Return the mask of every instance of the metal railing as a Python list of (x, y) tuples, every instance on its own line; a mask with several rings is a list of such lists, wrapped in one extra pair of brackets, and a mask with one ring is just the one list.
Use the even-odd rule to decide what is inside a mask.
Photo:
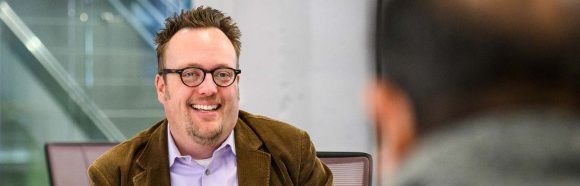
[(98, 107), (96, 103), (89, 98), (85, 92), (60, 64), (58, 61), (42, 42), (19, 17), (5, 1), (0, 1), (0, 18), (25, 46), (30, 53), (35, 57), (44, 69), (51, 75), (67, 94), (71, 99), (76, 104), (80, 107), (82, 111), (96, 126), (105, 136), (110, 141), (122, 141), (126, 139), (124, 135), (113, 123), (102, 110)]
[[(192, 5), (191, 3), (183, 3), (167, 1), (158, 1), (162, 6), (157, 6), (153, 4), (148, 0), (144, 0), (124, 1), (125, 4), (119, 0), (108, 0), (109, 4), (133, 27), (138, 34), (151, 48), (155, 48), (155, 45), (153, 41), (153, 38), (156, 32), (164, 25), (167, 14), (174, 12), (178, 12), (182, 9), (190, 9)], [(144, 24), (142, 17), (137, 16), (126, 6), (134, 6), (147, 14), (147, 24)], [(150, 20), (154, 23), (149, 23)], [(155, 28), (150, 28), (152, 26)]]
[(108, 0), (108, 1), (112, 6), (115, 9), (126, 19), (129, 24), (133, 27), (140, 37), (142, 37), (151, 48), (155, 48), (153, 41), (153, 34), (150, 34), (144, 26), (140, 22), (137, 17), (136, 17), (132, 14), (131, 14), (130, 10), (125, 7), (121, 2), (120, 0)]

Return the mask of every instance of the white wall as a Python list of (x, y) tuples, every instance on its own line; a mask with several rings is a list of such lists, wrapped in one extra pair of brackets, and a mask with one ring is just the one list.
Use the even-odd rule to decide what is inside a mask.
[(224, 0), (194, 0), (194, 6), (205, 5), (222, 10), (237, 22), (242, 32), (242, 44), (240, 64), (242, 70), (241, 87), (241, 109), (288, 122), (308, 132), (319, 151), (353, 151), (372, 152), (374, 148), (374, 134), (364, 109), (363, 90), (366, 85), (369, 72), (368, 66), (372, 60), (371, 37), (375, 13), (375, 1), (341, 0), (296, 0), (292, 1)]

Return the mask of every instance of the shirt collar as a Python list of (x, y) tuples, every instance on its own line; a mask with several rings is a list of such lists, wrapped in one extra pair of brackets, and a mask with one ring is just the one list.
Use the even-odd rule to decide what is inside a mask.
[[(173, 139), (173, 137), (170, 131), (169, 124), (167, 126), (168, 150), (169, 164), (170, 168), (174, 163), (175, 159), (181, 157), (190, 157), (189, 155), (183, 156), (182, 156)], [(229, 146), (234, 156), (236, 156), (234, 131), (232, 130), (228, 137), (226, 139), (214, 152), (219, 151), (224, 148), (228, 146)]]

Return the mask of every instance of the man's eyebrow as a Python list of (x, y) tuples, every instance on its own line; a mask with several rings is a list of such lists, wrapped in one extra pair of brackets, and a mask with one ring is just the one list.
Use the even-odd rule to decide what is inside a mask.
[(194, 63), (189, 63), (191, 64), (186, 64), (186, 65), (182, 67), (178, 67), (178, 69), (182, 69), (192, 67), (198, 68), (206, 70), (213, 70), (219, 68), (229, 68), (238, 69), (234, 66), (235, 67), (231, 67), (225, 64), (220, 64), (216, 65), (211, 68), (207, 68), (207, 69), (202, 67), (200, 64)]

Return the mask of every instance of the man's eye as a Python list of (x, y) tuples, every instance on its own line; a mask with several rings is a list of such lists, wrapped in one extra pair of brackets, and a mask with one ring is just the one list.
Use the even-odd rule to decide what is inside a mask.
[(232, 75), (228, 72), (218, 72), (214, 75), (217, 77), (222, 78), (230, 78)]
[(229, 75), (229, 74), (225, 72), (221, 72), (217, 75), (220, 77), (228, 77)]
[(197, 77), (200, 75), (198, 73), (192, 72), (186, 72), (188, 73), (183, 73), (183, 77)]

